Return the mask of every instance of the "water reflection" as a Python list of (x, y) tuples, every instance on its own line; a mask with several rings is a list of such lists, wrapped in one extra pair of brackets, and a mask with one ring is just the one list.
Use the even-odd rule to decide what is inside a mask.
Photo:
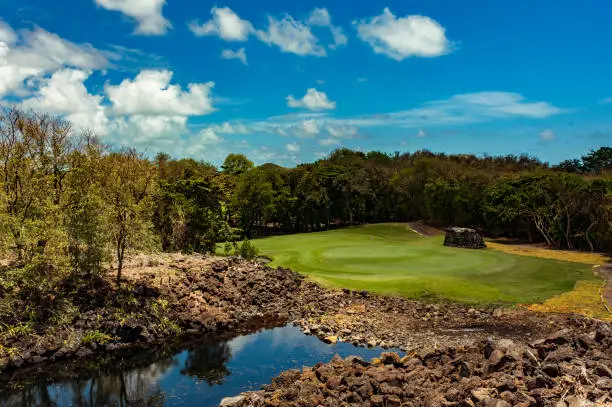
[(114, 360), (108, 359), (84, 366), (54, 367), (49, 371), (41, 373), (25, 382), (21, 379), (10, 381), (14, 390), (0, 389), (0, 406), (73, 406), (77, 407), (126, 406), (150, 407), (159, 406), (217, 406), (223, 397), (235, 395), (243, 391), (256, 390), (284, 370), (301, 367), (330, 359), (337, 353), (344, 357), (353, 354), (369, 358), (380, 354), (380, 349), (367, 350), (353, 347), (349, 344), (325, 345), (316, 338), (304, 335), (296, 328), (288, 326), (264, 331), (228, 341), (212, 342), (204, 340), (172, 355), (142, 352), (138, 355)]
[(200, 348), (189, 351), (183, 369), (181, 369), (181, 374), (186, 375), (193, 376), (198, 379), (206, 382), (209, 386), (222, 384), (224, 380), (230, 373), (226, 365), (232, 355), (229, 344), (224, 342), (215, 345)]

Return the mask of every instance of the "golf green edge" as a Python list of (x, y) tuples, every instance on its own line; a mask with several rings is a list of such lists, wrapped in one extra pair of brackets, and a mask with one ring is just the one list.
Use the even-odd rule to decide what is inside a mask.
[(326, 286), (370, 291), (387, 295), (398, 295), (417, 299), (432, 300), (443, 299), (470, 304), (502, 304), (507, 305), (537, 303), (573, 289), (577, 281), (597, 280), (589, 265), (564, 261), (514, 255), (488, 249), (478, 250), (451, 248), (443, 246), (443, 237), (421, 237), (403, 225), (393, 224), (375, 224), (314, 233), (278, 236), (253, 240), (261, 255), (274, 259), (270, 265), (290, 268)]

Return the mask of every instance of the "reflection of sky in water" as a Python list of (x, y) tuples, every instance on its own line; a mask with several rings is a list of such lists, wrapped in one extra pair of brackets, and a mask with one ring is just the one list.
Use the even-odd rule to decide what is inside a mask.
[[(369, 358), (380, 355), (381, 349), (369, 350), (342, 343), (333, 346), (327, 345), (316, 338), (302, 334), (298, 328), (287, 326), (237, 338), (230, 341), (183, 351), (170, 358), (153, 363), (148, 366), (125, 371), (121, 374), (100, 372), (100, 376), (94, 379), (86, 378), (70, 383), (60, 383), (47, 386), (48, 396), (59, 406), (86, 406), (121, 405), (121, 399), (137, 400), (145, 406), (217, 406), (223, 397), (232, 396), (248, 390), (257, 390), (284, 370), (313, 365), (320, 361), (329, 361), (336, 353), (343, 357), (354, 355)], [(0, 404), (5, 405), (35, 406), (44, 405), (45, 386), (27, 389), (20, 394), (15, 394), (8, 400), (0, 396)]]

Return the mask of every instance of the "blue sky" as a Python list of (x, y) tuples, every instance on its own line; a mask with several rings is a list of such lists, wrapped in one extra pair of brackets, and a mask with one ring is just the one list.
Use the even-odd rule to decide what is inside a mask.
[(321, 157), (340, 146), (389, 152), (427, 149), (451, 153), (500, 154), (528, 153), (552, 162), (582, 155), (593, 148), (612, 144), (612, 54), (608, 50), (612, 37), (609, 21), (612, 5), (606, 1), (503, 1), (393, 0), (385, 3), (366, 1), (291, 2), (275, 0), (230, 0), (223, 2), (176, 0), (20, 0), (0, 0), (0, 102), (66, 116), (77, 130), (90, 127), (109, 143), (135, 146), (151, 155), (163, 150), (176, 157), (190, 157), (220, 163), (228, 152), (243, 152), (259, 163), (270, 161), (289, 166)]

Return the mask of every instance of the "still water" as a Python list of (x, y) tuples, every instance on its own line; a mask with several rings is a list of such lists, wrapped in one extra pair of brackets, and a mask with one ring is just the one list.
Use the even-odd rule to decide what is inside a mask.
[(222, 398), (236, 395), (244, 391), (259, 389), (284, 370), (313, 365), (320, 361), (327, 362), (336, 354), (345, 357), (351, 355), (361, 356), (367, 359), (380, 355), (382, 350), (378, 348), (370, 349), (358, 348), (346, 343), (327, 345), (315, 337), (304, 335), (297, 327), (285, 326), (235, 338), (231, 340), (211, 342), (204, 339), (170, 355), (142, 356), (142, 360), (132, 360), (127, 364), (108, 360), (87, 366), (67, 372), (65, 368), (52, 369), (23, 385), (14, 382), (13, 387), (22, 387), (11, 391), (5, 390), (0, 393), (0, 406), (77, 406), (81, 407), (108, 406), (217, 406)]

